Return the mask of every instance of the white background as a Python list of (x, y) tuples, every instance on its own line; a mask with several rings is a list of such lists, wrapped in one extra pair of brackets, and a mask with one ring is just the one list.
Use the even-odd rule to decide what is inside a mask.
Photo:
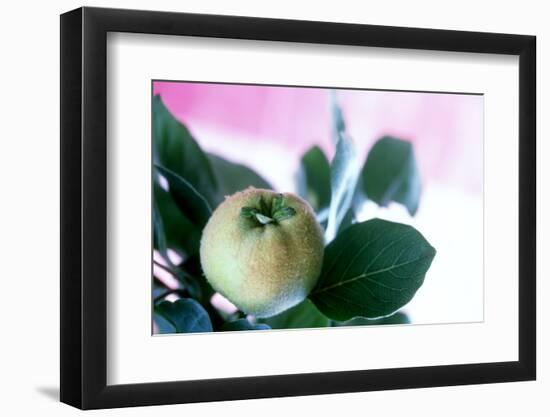
[[(271, 43), (236, 40), (212, 40), (129, 34), (111, 34), (108, 39), (108, 224), (108, 384), (118, 384), (331, 371), (507, 361), (517, 361), (517, 204), (509, 204), (517, 199), (517, 132), (518, 72), (517, 57), (367, 48)], [(452, 325), (439, 318), (423, 326), (354, 327), (333, 329), (187, 335), (151, 338), (150, 333), (151, 196), (149, 162), (151, 158), (150, 79), (174, 79), (179, 77), (186, 79), (278, 84), (327, 85), (437, 91), (445, 89), (484, 93), (485, 211), (479, 206), (477, 219), (465, 218), (475, 225), (469, 232), (470, 239), (457, 245), (467, 245), (472, 252), (460, 251), (461, 256), (442, 266), (436, 258), (430, 270), (431, 277), (444, 277), (464, 281), (471, 273), (478, 285), (467, 287), (481, 301), (485, 289), (484, 314), (481, 305), (475, 315), (458, 316)], [(418, 228), (424, 233), (434, 227), (443, 231), (440, 240), (428, 233), (424, 235), (443, 253), (446, 241), (460, 242), (460, 236), (448, 226), (449, 218), (463, 215), (468, 207), (459, 199), (460, 215), (448, 210), (432, 212), (427, 224)], [(208, 358), (208, 367), (201, 361), (176, 361), (182, 352), (191, 357)], [(454, 297), (466, 311), (468, 297), (462, 297), (455, 287)], [(502, 239), (503, 224), (510, 231), (507, 239)], [(438, 311), (438, 304), (430, 303), (431, 310)], [(387, 70), (407, 67), (407, 72)], [(485, 241), (478, 233), (485, 227)], [(464, 263), (467, 268), (461, 270), (456, 263)], [(247, 360), (230, 360), (226, 358), (243, 358)], [(485, 273), (484, 283), (479, 274)], [(222, 70), (218, 62), (225, 62)]]
[[(59, 92), (58, 13), (81, 5), (73, 1), (61, 1), (54, 4), (11, 3), (3, 9), (2, 36), (2, 123), (2, 147), (0, 165), (3, 196), (0, 217), (4, 290), (0, 307), (3, 334), (0, 359), (2, 400), (0, 407), (5, 415), (26, 415), (34, 412), (55, 415), (72, 415), (77, 411), (56, 402), (58, 387), (58, 289), (59, 253), (58, 212), (59, 208), (58, 169)], [(548, 283), (543, 280), (550, 274), (549, 266), (539, 263), (539, 378), (537, 382), (308, 397), (104, 411), (93, 413), (101, 415), (220, 415), (270, 415), (312, 413), (326, 416), (344, 412), (389, 415), (406, 414), (428, 416), (462, 416), (468, 413), (498, 415), (548, 415), (549, 407), (546, 394), (550, 389), (550, 365), (544, 354), (548, 349), (550, 330), (545, 322), (550, 316), (549, 307), (540, 301), (550, 296)], [(277, 1), (268, 5), (253, 1), (204, 1), (199, 2), (163, 1), (150, 2), (136, 1), (102, 2), (89, 1), (87, 5), (264, 16), (410, 26), (536, 34), (538, 38), (538, 75), (539, 162), (550, 158), (550, 148), (540, 140), (549, 134), (549, 124), (542, 119), (550, 93), (549, 82), (539, 76), (548, 72), (550, 32), (545, 17), (544, 2), (529, 1), (513, 2), (511, 6), (502, 1), (475, 2), (465, 1), (448, 4), (435, 1), (377, 3), (372, 7), (353, 1), (316, 2)], [(539, 214), (550, 210), (550, 190), (546, 185), (550, 177), (550, 168), (539, 163)], [(539, 260), (550, 248), (550, 225), (546, 219), (539, 218)]]

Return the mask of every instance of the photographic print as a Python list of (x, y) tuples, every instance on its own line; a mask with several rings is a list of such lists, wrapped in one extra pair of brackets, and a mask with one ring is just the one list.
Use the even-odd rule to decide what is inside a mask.
[(483, 322), (483, 94), (453, 93), (238, 84), (156, 80), (152, 82), (152, 225), (153, 245), (152, 286), (152, 333), (161, 334), (327, 328), (349, 326), (444, 324)]

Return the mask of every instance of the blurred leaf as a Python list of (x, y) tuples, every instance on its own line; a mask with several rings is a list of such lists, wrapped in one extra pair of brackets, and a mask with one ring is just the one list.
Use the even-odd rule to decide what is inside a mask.
[(205, 197), (198, 192), (189, 182), (172, 171), (159, 165), (155, 165), (158, 172), (168, 181), (169, 187), (169, 191), (175, 202), (185, 216), (201, 230), (206, 224), (212, 212), (211, 208)]
[(185, 217), (174, 201), (171, 195), (159, 185), (157, 176), (155, 176), (154, 187), (154, 194), (155, 204), (153, 208), (160, 216), (162, 223), (167, 247), (171, 248), (183, 254), (190, 255), (198, 252), (201, 234), (201, 230)]
[(183, 271), (194, 277), (195, 281), (200, 289), (201, 299), (203, 306), (208, 307), (211, 297), (214, 295), (215, 291), (208, 282), (204, 276), (200, 262), (200, 258), (199, 254), (195, 254), (195, 255), (188, 257), (180, 267)]
[[(186, 298), (190, 297), (190, 296), (186, 289), (182, 288), (178, 288), (180, 289), (166, 289), (162, 292), (159, 294), (155, 296), (157, 292), (153, 290), (153, 294), (154, 298), (153, 300), (154, 304), (158, 304), (164, 301), (167, 296), (172, 295), (177, 295), (179, 299), (180, 298)], [(191, 298), (193, 298), (192, 295)]]
[(398, 202), (406, 207), (410, 215), (414, 215), (418, 208), (421, 190), (420, 180), (412, 143), (389, 136), (385, 136), (376, 142), (370, 151), (362, 171), (362, 179), (364, 190), (368, 198), (372, 200), (381, 206), (386, 206), (392, 201)]
[(225, 321), (225, 317), (223, 312), (215, 308), (211, 303), (212, 296), (215, 294), (215, 291), (209, 283), (203, 273), (200, 261), (200, 257), (198, 253), (188, 257), (183, 263), (178, 266), (179, 269), (192, 277), (194, 284), (198, 286), (198, 290), (195, 290), (199, 295), (192, 297), (199, 301), (210, 317), (213, 327), (217, 330)]
[(218, 187), (217, 188), (216, 204), (219, 204), (225, 197), (252, 186), (256, 188), (269, 189), (273, 188), (267, 181), (254, 171), (248, 167), (244, 165), (231, 162), (219, 156), (212, 154), (207, 154), (211, 166), (213, 170)]
[(268, 324), (271, 328), (276, 329), (312, 328), (329, 327), (329, 319), (319, 312), (312, 302), (306, 299), (301, 303), (294, 307), (278, 315), (261, 320), (261, 322)]
[(170, 170), (184, 179), (188, 182), (212, 204), (215, 200), (217, 185), (213, 170), (207, 157), (186, 127), (173, 116), (164, 105), (160, 96), (156, 95), (153, 99), (153, 157), (154, 163)]
[(341, 140), (343, 140), (346, 133), (346, 125), (341, 107), (338, 105), (337, 96), (337, 92), (334, 90), (330, 90), (331, 110), (332, 131), (333, 141), (335, 145)]
[(195, 300), (188, 298), (183, 298), (174, 302), (164, 301), (155, 306), (155, 312), (161, 316), (174, 326), (176, 333), (186, 333), (209, 332), (213, 331), (210, 319), (204, 308)]
[(178, 266), (172, 265), (172, 267), (168, 268), (173, 276), (180, 282), (183, 288), (179, 289), (178, 288), (178, 292), (183, 293), (184, 296), (188, 296), (197, 300), (201, 300), (203, 296), (202, 292), (202, 288), (199, 281), (201, 277), (197, 278), (189, 274)]
[(377, 319), (357, 318), (344, 322), (336, 323), (336, 326), (361, 326), (384, 325), (389, 325), (410, 324), (410, 320), (407, 314), (402, 312), (397, 312), (389, 316)]
[(333, 129), (335, 133), (336, 145), (336, 151), (330, 167), (331, 191), (331, 201), (329, 209), (327, 226), (325, 234), (325, 240), (328, 243), (334, 239), (341, 223), (352, 203), (359, 174), (359, 169), (356, 150), (352, 139), (345, 131), (345, 124), (342, 116), (342, 112), (336, 101), (335, 95), (333, 93)]
[(154, 313), (154, 321), (158, 329), (158, 334), (167, 334), (176, 333), (176, 329), (174, 325), (160, 314)]
[(227, 322), (221, 327), (220, 331), (233, 331), (256, 330), (270, 330), (270, 326), (266, 324), (260, 323), (256, 324), (252, 324), (246, 319), (240, 319), (235, 321)]
[(164, 258), (168, 259), (167, 252), (167, 248), (165, 235), (163, 222), (162, 217), (158, 208), (156, 201), (153, 201), (153, 228), (154, 246)]
[(153, 299), (154, 299), (160, 296), (166, 292), (167, 290), (167, 288), (163, 286), (155, 285), (153, 287), (152, 295)]
[(331, 194), (330, 181), (330, 165), (324, 153), (318, 146), (314, 146), (307, 151), (302, 157), (300, 171), (298, 177), (298, 182), (299, 194), (311, 204), (315, 211), (328, 207), (330, 203)]
[(378, 219), (374, 219), (361, 223), (357, 223), (349, 227), (326, 247), (321, 275), (317, 284), (309, 297), (320, 311), (332, 320), (346, 321), (356, 317), (378, 318), (391, 314), (409, 302), (423, 283), (425, 275), (430, 266), (436, 251), (417, 230), (410, 226)]

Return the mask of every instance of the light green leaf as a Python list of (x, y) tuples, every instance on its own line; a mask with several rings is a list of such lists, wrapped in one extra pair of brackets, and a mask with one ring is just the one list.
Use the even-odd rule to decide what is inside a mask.
[(376, 318), (390, 315), (409, 302), (420, 287), (435, 255), (436, 251), (417, 230), (410, 226), (376, 219), (354, 224), (346, 229), (332, 242), (326, 247), (320, 279), (309, 297), (323, 314), (336, 321), (345, 321), (357, 317)]
[(266, 324), (260, 323), (256, 324), (252, 324), (246, 319), (239, 319), (239, 320), (223, 323), (225, 324), (221, 327), (221, 331), (234, 331), (255, 330), (270, 330), (270, 326)]
[(327, 158), (323, 152), (318, 146), (313, 146), (302, 156), (300, 170), (298, 174), (298, 187), (300, 196), (307, 200), (316, 212), (329, 206), (331, 197), (330, 178), (330, 166)]
[(338, 105), (334, 94), (332, 95), (333, 111), (333, 129), (335, 133), (336, 147), (336, 151), (330, 167), (330, 173), (331, 197), (325, 238), (326, 242), (331, 242), (336, 236), (341, 223), (352, 203), (359, 174), (359, 168), (355, 146), (352, 139), (346, 132), (341, 109)]
[(329, 325), (329, 319), (319, 312), (312, 302), (306, 299), (298, 305), (287, 310), (282, 313), (272, 317), (260, 320), (275, 329), (315, 328), (328, 327)]
[(155, 165), (158, 172), (168, 181), (169, 187), (169, 191), (175, 202), (185, 216), (200, 229), (205, 226), (212, 212), (211, 208), (205, 197), (198, 192), (189, 182), (172, 171), (159, 165)]
[(414, 215), (418, 208), (421, 190), (420, 180), (412, 143), (389, 136), (385, 136), (376, 142), (370, 151), (362, 171), (362, 178), (363, 188), (368, 198), (372, 200), (381, 206), (386, 206), (392, 201), (398, 202), (406, 207), (410, 215)]
[(155, 313), (161, 316), (174, 326), (177, 333), (188, 333), (209, 332), (213, 331), (211, 322), (207, 312), (198, 302), (189, 298), (184, 299), (180, 299), (174, 302), (164, 301), (155, 306)]

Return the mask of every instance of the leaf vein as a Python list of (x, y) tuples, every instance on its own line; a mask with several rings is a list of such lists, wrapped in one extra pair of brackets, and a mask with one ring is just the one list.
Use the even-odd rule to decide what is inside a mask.
[(422, 256), (424, 257), (417, 258), (404, 262), (400, 264), (394, 264), (388, 267), (373, 271), (369, 272), (365, 272), (359, 275), (350, 278), (343, 281), (339, 281), (334, 284), (325, 287), (320, 289), (315, 292), (317, 294), (344, 285), (349, 284), (355, 281), (385, 272), (390, 271), (393, 269), (397, 268), (416, 262), (420, 261), (430, 256)]

